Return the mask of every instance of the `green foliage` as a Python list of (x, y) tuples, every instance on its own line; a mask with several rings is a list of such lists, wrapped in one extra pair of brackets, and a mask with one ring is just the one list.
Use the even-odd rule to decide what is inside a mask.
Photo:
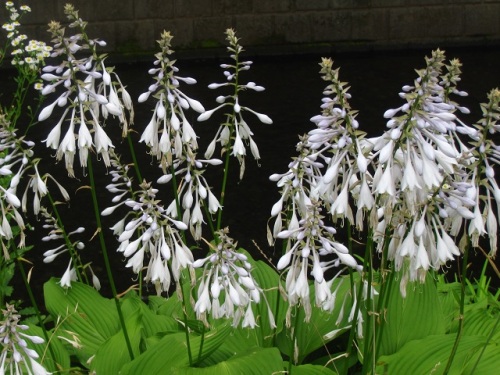
[(113, 301), (103, 297), (93, 288), (81, 283), (76, 283), (69, 289), (61, 288), (56, 279), (54, 277), (44, 284), (45, 305), (48, 311), (58, 323), (57, 327), (59, 336), (68, 341), (74, 341), (73, 334), (77, 334), (81, 346), (76, 350), (70, 348), (71, 352), (78, 357), (80, 363), (87, 364), (88, 360), (96, 354), (98, 350), (105, 342), (116, 334), (120, 328), (118, 317)]
[[(385, 313), (377, 321), (383, 324), (383, 329), (380, 335), (379, 342), (379, 346), (376, 348), (379, 355), (387, 355), (395, 353), (408, 342), (415, 339), (419, 339), (431, 335), (445, 333), (446, 327), (445, 316), (442, 309), (449, 309), (440, 303), (436, 284), (431, 275), (427, 275), (425, 283), (410, 283), (406, 286), (408, 295), (404, 297), (400, 294), (398, 281), (393, 283), (393, 288), (387, 291), (389, 296), (388, 301), (385, 307)], [(394, 277), (397, 280), (403, 273), (397, 273)]]
[[(455, 335), (444, 334), (440, 335), (431, 335), (419, 340), (414, 340), (407, 343), (397, 352), (389, 356), (383, 356), (379, 359), (378, 364), (377, 373), (390, 375), (391, 374), (418, 374), (441, 373), (446, 365), (455, 339)], [(461, 338), (457, 352), (449, 373), (452, 374), (472, 374), (474, 369), (476, 374), (492, 374), (496, 373), (500, 365), (500, 347), (498, 341), (488, 341), (486, 337), (482, 336), (465, 336)]]
[[(58, 339), (57, 334), (57, 330), (48, 331), (49, 337), (49, 345), (35, 345), (31, 343), (32, 342), (27, 339), (28, 347), (36, 351), (40, 359), (40, 363), (50, 372), (62, 374), (70, 374), (70, 355), (63, 343), (64, 341)], [(28, 329), (23, 332), (27, 334), (40, 337), (44, 336), (42, 328), (39, 327), (33, 324), (30, 324)]]

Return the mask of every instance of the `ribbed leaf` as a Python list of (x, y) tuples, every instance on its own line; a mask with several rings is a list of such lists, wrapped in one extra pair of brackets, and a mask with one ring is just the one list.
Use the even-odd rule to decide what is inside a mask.
[[(378, 361), (377, 373), (389, 375), (412, 374), (440, 374), (445, 368), (453, 346), (456, 336), (453, 334), (429, 336), (423, 339), (410, 341), (402, 347), (402, 349), (392, 355), (380, 357)], [(498, 342), (491, 342), (487, 345), (485, 336), (462, 336), (452, 365), (449, 374), (471, 374), (472, 369), (475, 365), (477, 360), (483, 349), (485, 349), (475, 370), (474, 374), (492, 374), (497, 373), (500, 366), (500, 347)]]
[(381, 341), (378, 350), (379, 355), (388, 355), (397, 352), (403, 345), (412, 340), (423, 338), (430, 335), (445, 333), (446, 327), (445, 320), (446, 318), (439, 303), (437, 288), (432, 278), (428, 275), (424, 284), (418, 282), (410, 283), (406, 286), (407, 294), (405, 298), (402, 297), (398, 282), (392, 282), (391, 289), (386, 292), (390, 293), (388, 302), (385, 310)]
[[(284, 369), (282, 359), (279, 352), (276, 348), (253, 348), (253, 349), (237, 354), (225, 361), (210, 367), (198, 368), (183, 368), (172, 371), (170, 374), (196, 375), (228, 375), (241, 374), (250, 375), (273, 374), (278, 374), (282, 373)], [(332, 373), (313, 373), (310, 374), (330, 374)], [(302, 374), (306, 374), (304, 371)]]
[(120, 329), (119, 319), (116, 311), (116, 307), (113, 301), (102, 297), (96, 290), (84, 284), (77, 282), (72, 282), (72, 287), (66, 290), (57, 284), (57, 280), (53, 278), (44, 284), (44, 295), (46, 308), (58, 324), (56, 334), (70, 340), (74, 340), (70, 332), (76, 332), (81, 343), (81, 348), (74, 350), (70, 345), (69, 347), (79, 359), (82, 364), (86, 364), (88, 359), (96, 353), (100, 346)]
[[(91, 370), (98, 374), (118, 374), (120, 369), (127, 363), (131, 361), (131, 359), (122, 329), (120, 331), (106, 341), (98, 350), (91, 362)], [(128, 336), (134, 357), (139, 356), (140, 352), (139, 349), (141, 340), (142, 316), (140, 309), (138, 308), (134, 313), (129, 315), (125, 320), (125, 324)]]
[(465, 315), (464, 321), (463, 334), (472, 336), (477, 335), (488, 337), (493, 332), (492, 340), (500, 341), (500, 326), (498, 325), (498, 321), (500, 313), (498, 310), (491, 309), (492, 311), (485, 308), (476, 308), (468, 311)]
[[(329, 312), (313, 306), (310, 322), (305, 322), (305, 314), (303, 308), (297, 308), (298, 317), (293, 319), (298, 323), (294, 325), (295, 336), (291, 337), (288, 330), (284, 330), (278, 334), (277, 339), (278, 346), (283, 353), (292, 358), (294, 355), (293, 351), (298, 349), (298, 363), (302, 363), (303, 359), (309, 354), (322, 347), (335, 338), (349, 326), (347, 320), (352, 304), (349, 276), (336, 278), (332, 285), (332, 291), (337, 290), (336, 295), (336, 300), (333, 311)], [(314, 288), (312, 285), (310, 289), (312, 303), (314, 303)], [(293, 340), (296, 339), (296, 347)]]
[[(178, 369), (189, 366), (188, 346), (186, 342), (186, 337), (184, 332), (169, 334), (160, 339), (156, 344), (152, 346), (145, 352), (128, 364), (122, 368), (122, 374), (161, 374), (159, 373), (171, 374)], [(199, 363), (218, 349), (224, 342), (227, 337), (231, 332), (231, 328), (225, 326), (208, 332), (204, 335), (203, 342), (201, 336), (190, 336), (190, 346), (194, 365)], [(201, 344), (202, 348), (201, 356), (199, 356)]]
[(171, 332), (178, 331), (178, 322), (171, 317), (163, 315), (157, 315), (139, 298), (137, 294), (130, 292), (121, 300), (121, 304), (123, 313), (126, 317), (135, 313), (138, 309), (141, 313), (142, 319), (141, 323), (143, 330), (143, 334), (146, 339), (160, 332)]
[[(33, 344), (30, 340), (26, 340), (28, 347), (36, 351), (39, 356), (38, 360), (45, 368), (48, 372), (56, 372), (59, 374), (65, 374), (69, 373), (70, 365), (70, 355), (63, 345), (60, 340), (55, 339), (53, 332), (49, 330), (50, 350), (45, 342), (42, 344)], [(23, 331), (23, 333), (44, 338), (42, 329), (38, 326), (30, 325), (28, 329)], [(53, 353), (54, 359), (52, 356)]]
[(291, 373), (295, 375), (334, 375), (338, 373), (323, 366), (308, 364), (305, 365), (295, 366), (292, 365), (292, 368)]

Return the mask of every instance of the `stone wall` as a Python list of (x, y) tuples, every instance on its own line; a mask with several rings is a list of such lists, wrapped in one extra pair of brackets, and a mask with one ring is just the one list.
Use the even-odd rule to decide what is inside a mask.
[[(165, 28), (174, 34), (174, 47), (178, 50), (202, 51), (212, 47), (220, 47), (224, 42), (224, 30), (228, 27), (235, 28), (245, 47), (264, 53), (276, 53), (304, 51), (308, 49), (358, 50), (404, 48), (410, 47), (496, 44), (500, 42), (500, 0), (71, 0), (83, 18), (89, 22), (90, 37), (100, 37), (108, 42), (108, 51), (123, 54), (138, 54), (155, 50), (155, 41)], [(26, 32), (31, 38), (47, 40), (46, 24), (53, 19), (64, 21), (63, 6), (68, 0), (26, 0), (21, 2), (31, 6), (32, 12), (21, 20)], [(2, 24), (5, 19), (5, 10), (1, 8)]]

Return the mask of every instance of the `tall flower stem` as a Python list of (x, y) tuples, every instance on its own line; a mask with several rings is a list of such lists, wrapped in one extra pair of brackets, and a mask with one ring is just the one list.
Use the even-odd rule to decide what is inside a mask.
[(94, 177), (93, 166), (91, 158), (88, 158), (88, 163), (89, 177), (91, 185), (91, 192), (99, 239), (108, 278), (112, 292), (120, 322), (129, 354), (132, 361), (134, 356), (125, 323), (123, 314), (121, 308), (120, 302), (117, 296), (117, 292), (110, 264), (101, 223), (100, 212), (96, 193), (97, 189)]
[[(361, 277), (359, 284), (355, 301), (357, 305), (351, 325), (346, 351), (345, 351), (347, 359), (350, 356), (353, 348), (357, 326), (357, 322), (360, 311), (360, 302), (362, 298), (363, 292), (363, 281)], [(371, 268), (370, 260), (371, 260), (370, 254), (372, 250), (372, 245), (367, 243), (365, 250), (364, 261), (363, 267), (365, 270), (367, 266), (370, 270)], [(345, 360), (342, 374), (348, 374), (349, 360)], [(371, 273), (371, 269), (369, 272)]]
[(56, 217), (58, 227), (61, 229), (64, 240), (68, 249), (68, 251), (75, 267), (75, 271), (79, 280), (83, 281), (87, 284), (89, 284), (89, 281), (85, 272), (81, 272), (81, 269), (84, 269), (80, 259), (76, 253), (74, 247), (69, 238), (65, 230), (64, 229), (64, 225), (59, 213), (56, 203), (49, 192), (47, 195), (49, 199), (54, 213)]
[[(366, 304), (367, 308), (367, 313), (364, 337), (365, 337), (365, 341), (363, 357), (363, 374), (375, 372), (375, 364), (376, 358), (374, 354), (376, 349), (372, 345), (376, 340), (375, 332), (371, 332), (375, 327), (375, 318), (376, 320), (375, 308), (374, 293), (372, 293), (373, 287), (372, 285), (373, 281), (373, 264), (372, 260), (373, 244), (373, 229), (370, 228), (367, 241), (364, 268), (368, 267), (367, 280), (366, 278), (367, 286), (367, 290), (366, 294), (368, 300)], [(365, 364), (369, 363), (370, 358), (373, 358), (372, 368), (371, 368)], [(377, 335), (381, 335), (381, 331), (377, 331)]]
[(129, 132), (127, 135), (127, 139), (130, 151), (130, 153), (134, 167), (134, 170), (140, 184), (143, 181), (139, 166), (134, 147), (132, 138), (131, 137)]
[[(185, 329), (186, 344), (187, 348), (189, 363), (191, 367), (193, 363), (190, 339), (188, 323), (188, 318), (186, 310), (187, 303), (186, 302), (187, 299), (184, 291), (182, 275), (180, 275), (179, 280), (183, 309), (183, 317)], [(172, 181), (172, 188), (177, 209), (177, 218), (182, 221), (181, 207), (180, 198), (178, 192), (178, 184), (174, 167), (175, 166), (171, 165)], [(184, 242), (186, 241), (185, 234), (183, 230), (180, 234), (181, 234)], [(202, 339), (203, 341), (204, 335), (204, 330)]]
[[(229, 150), (227, 150), (224, 165), (224, 171), (222, 179), (222, 183), (220, 197), (220, 206), (224, 208), (225, 195), (229, 171), (230, 161), (230, 155), (231, 157)], [(216, 229), (217, 231), (221, 229), (222, 223), (222, 216), (223, 210), (222, 208), (218, 210), (217, 224)], [(234, 132), (234, 128), (232, 127), (231, 126), (230, 137), (228, 138), (231, 138)], [(233, 116), (227, 116), (230, 117), (234, 117), (234, 113)]]
[(454, 344), (444, 371), (443, 370), (443, 375), (447, 375), (449, 372), (455, 356), (462, 336), (464, 323), (465, 298), (467, 266), (468, 262), (469, 244), (470, 239), (468, 236), (468, 242), (464, 249), (463, 256), (462, 264), (461, 281), (461, 290), (459, 312), (458, 323), (458, 327)]
[[(183, 283), (182, 275), (180, 275), (179, 280), (181, 294), (183, 309), (183, 315), (185, 330), (186, 341), (187, 351), (189, 361), (189, 365), (192, 366), (193, 365), (193, 361), (190, 340), (188, 322), (188, 318), (187, 313), (185, 308), (186, 304), (186, 298), (184, 290)], [(204, 338), (204, 332), (203, 330), (203, 334), (202, 341)], [(200, 350), (201, 352), (201, 348), (200, 346)]]

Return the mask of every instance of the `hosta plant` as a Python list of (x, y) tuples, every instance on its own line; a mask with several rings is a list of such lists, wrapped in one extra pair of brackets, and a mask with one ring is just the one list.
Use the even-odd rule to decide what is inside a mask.
[[(351, 107), (349, 87), (330, 58), (320, 59), (320, 79), (326, 82), (319, 110), (298, 140), (291, 162), (269, 177), (277, 186), (276, 203), (269, 208), (268, 249), (261, 246), (259, 257), (240, 247), (225, 224), (224, 207), (227, 201), (228, 177), (235, 170), (242, 183), (252, 183), (246, 172), (247, 155), (259, 162), (259, 128), (281, 121), (247, 106), (245, 91), (265, 97), (264, 87), (246, 78), (252, 66), (234, 29), (225, 30), (228, 56), (222, 67), (221, 81), (207, 86), (218, 93), (216, 104), (202, 103), (186, 89), (197, 81), (182, 74), (172, 48), (173, 35), (162, 32), (143, 92), (134, 100), (119, 75), (119, 67), (110, 67), (101, 49), (106, 43), (87, 34), (87, 24), (70, 3), (65, 6), (66, 23), (50, 22), (51, 45), (27, 39), (18, 20), (30, 7), (17, 8), (9, 0), (4, 28), (7, 42), (0, 57), (2, 62), (11, 62), (17, 74), (17, 89), (0, 108), (0, 165), (1, 225), (0, 300), (2, 304), (0, 373), (64, 373), (129, 374), (163, 373), (202, 374), (428, 374), (491, 374), (500, 366), (499, 294), (491, 292), (490, 282), (498, 283), (499, 274), (492, 260), (496, 253), (500, 191), (494, 175), (500, 152), (494, 137), (498, 129), (500, 90), (492, 89), (481, 106), (482, 116), (475, 124), (466, 124), (461, 116), (470, 112), (459, 101), (466, 94), (460, 87), (461, 64), (457, 59), (447, 60), (444, 50), (431, 51), (412, 83), (401, 87), (401, 106), (386, 110), (387, 128), (378, 136), (368, 136), (357, 118), (358, 110)], [(63, 259), (65, 271), (44, 281), (44, 306), (40, 306), (31, 290), (32, 276), (28, 261), (38, 251), (47, 265)], [(96, 221), (82, 225), (67, 218), (61, 207), (81, 189), (90, 190), (89, 208)], [(47, 172), (54, 162), (37, 156), (41, 146), (50, 148), (58, 168), (64, 168), (72, 183), (67, 187)], [(135, 283), (119, 293), (111, 265), (123, 260)], [(469, 253), (482, 251), (487, 259), (480, 279), (468, 280)], [(29, 301), (11, 301), (13, 276), (24, 279)], [(84, 248), (103, 256), (105, 275), (85, 259)], [(441, 270), (455, 261), (463, 265), (455, 279), (445, 278)], [(204, 144), (196, 132), (199, 126), (214, 127), (213, 135)], [(30, 240), (32, 226), (46, 232), (39, 244)], [(133, 118), (138, 106), (151, 106), (148, 118)], [(29, 140), (35, 130), (46, 135), (40, 146)], [(137, 150), (145, 150), (150, 168), (144, 168)], [(277, 263), (270, 261), (272, 248), (280, 254)], [(99, 242), (82, 240), (85, 231)], [(99, 291), (104, 283), (112, 298)], [(96, 193), (106, 189), (108, 201)]]

